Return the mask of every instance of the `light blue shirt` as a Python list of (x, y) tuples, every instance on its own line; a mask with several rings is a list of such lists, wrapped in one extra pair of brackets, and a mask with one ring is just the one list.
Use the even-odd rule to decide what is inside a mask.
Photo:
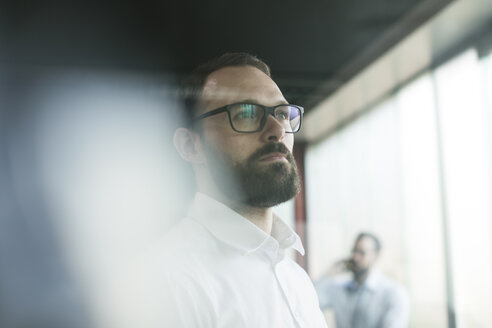
[(331, 308), (334, 312), (336, 323), (336, 328), (404, 328), (408, 327), (409, 317), (409, 302), (406, 290), (401, 286), (380, 274), (379, 272), (372, 270), (364, 283), (360, 285), (354, 280), (346, 278), (336, 278), (324, 277), (315, 283), (315, 287), (318, 294), (321, 309)]

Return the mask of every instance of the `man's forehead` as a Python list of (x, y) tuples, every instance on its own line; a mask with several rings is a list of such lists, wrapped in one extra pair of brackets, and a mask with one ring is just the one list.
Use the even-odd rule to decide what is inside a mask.
[(205, 82), (200, 101), (203, 106), (209, 109), (240, 101), (249, 100), (255, 100), (266, 105), (271, 105), (286, 102), (280, 90), (273, 80), (267, 75), (255, 67), (249, 66), (239, 66), (237, 67), (226, 67), (211, 73), (207, 78)]
[(355, 243), (355, 248), (374, 248), (374, 249), (376, 248), (376, 244), (374, 240), (372, 238), (368, 237), (363, 237)]

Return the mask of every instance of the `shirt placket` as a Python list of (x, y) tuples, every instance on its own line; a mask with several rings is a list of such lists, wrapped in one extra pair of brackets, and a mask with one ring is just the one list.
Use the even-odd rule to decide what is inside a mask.
[(282, 268), (283, 262), (282, 264), (280, 259), (277, 263), (273, 262), (273, 266), (275, 274), (278, 284), (281, 288), (284, 299), (289, 309), (296, 327), (306, 327), (300, 310), (299, 305), (295, 297), (294, 298), (294, 293), (288, 283), (288, 280), (284, 271)]
[(364, 301), (364, 288), (360, 286), (356, 289), (355, 295), (355, 299), (354, 306), (352, 310), (351, 323), (351, 327), (355, 328), (359, 327), (363, 327), (367, 325), (367, 322), (365, 322), (364, 313), (365, 306)]

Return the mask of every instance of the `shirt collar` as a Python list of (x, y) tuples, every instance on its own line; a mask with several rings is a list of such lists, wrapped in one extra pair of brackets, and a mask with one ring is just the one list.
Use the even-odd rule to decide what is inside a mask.
[(298, 235), (285, 223), (278, 216), (274, 215), (271, 236), (266, 233), (247, 219), (220, 202), (203, 193), (197, 192), (187, 215), (201, 224), (218, 239), (225, 243), (241, 250), (246, 254), (250, 253), (262, 248), (266, 244), (271, 244), (272, 238), (277, 241), (279, 248), (284, 249), (291, 247), (298, 251), (303, 256), (305, 252), (302, 243)]
[(369, 274), (364, 284), (368, 289), (373, 291), (377, 290), (379, 286), (381, 283), (381, 275), (377, 270), (373, 269), (369, 272)]

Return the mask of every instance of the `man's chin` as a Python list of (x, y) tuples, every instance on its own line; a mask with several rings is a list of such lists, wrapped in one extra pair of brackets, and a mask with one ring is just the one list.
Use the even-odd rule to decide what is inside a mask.
[(247, 202), (250, 206), (263, 207), (272, 207), (288, 201), (296, 196), (300, 190), (297, 178), (287, 177), (283, 174), (278, 175), (274, 173), (263, 179), (254, 189), (250, 189), (246, 191), (247, 198)]
[(252, 207), (261, 208), (268, 208), (273, 207), (286, 202), (296, 196), (294, 195), (280, 195), (276, 194), (278, 195), (270, 195), (266, 197), (264, 196), (260, 198), (250, 198), (245, 201), (246, 204)]

